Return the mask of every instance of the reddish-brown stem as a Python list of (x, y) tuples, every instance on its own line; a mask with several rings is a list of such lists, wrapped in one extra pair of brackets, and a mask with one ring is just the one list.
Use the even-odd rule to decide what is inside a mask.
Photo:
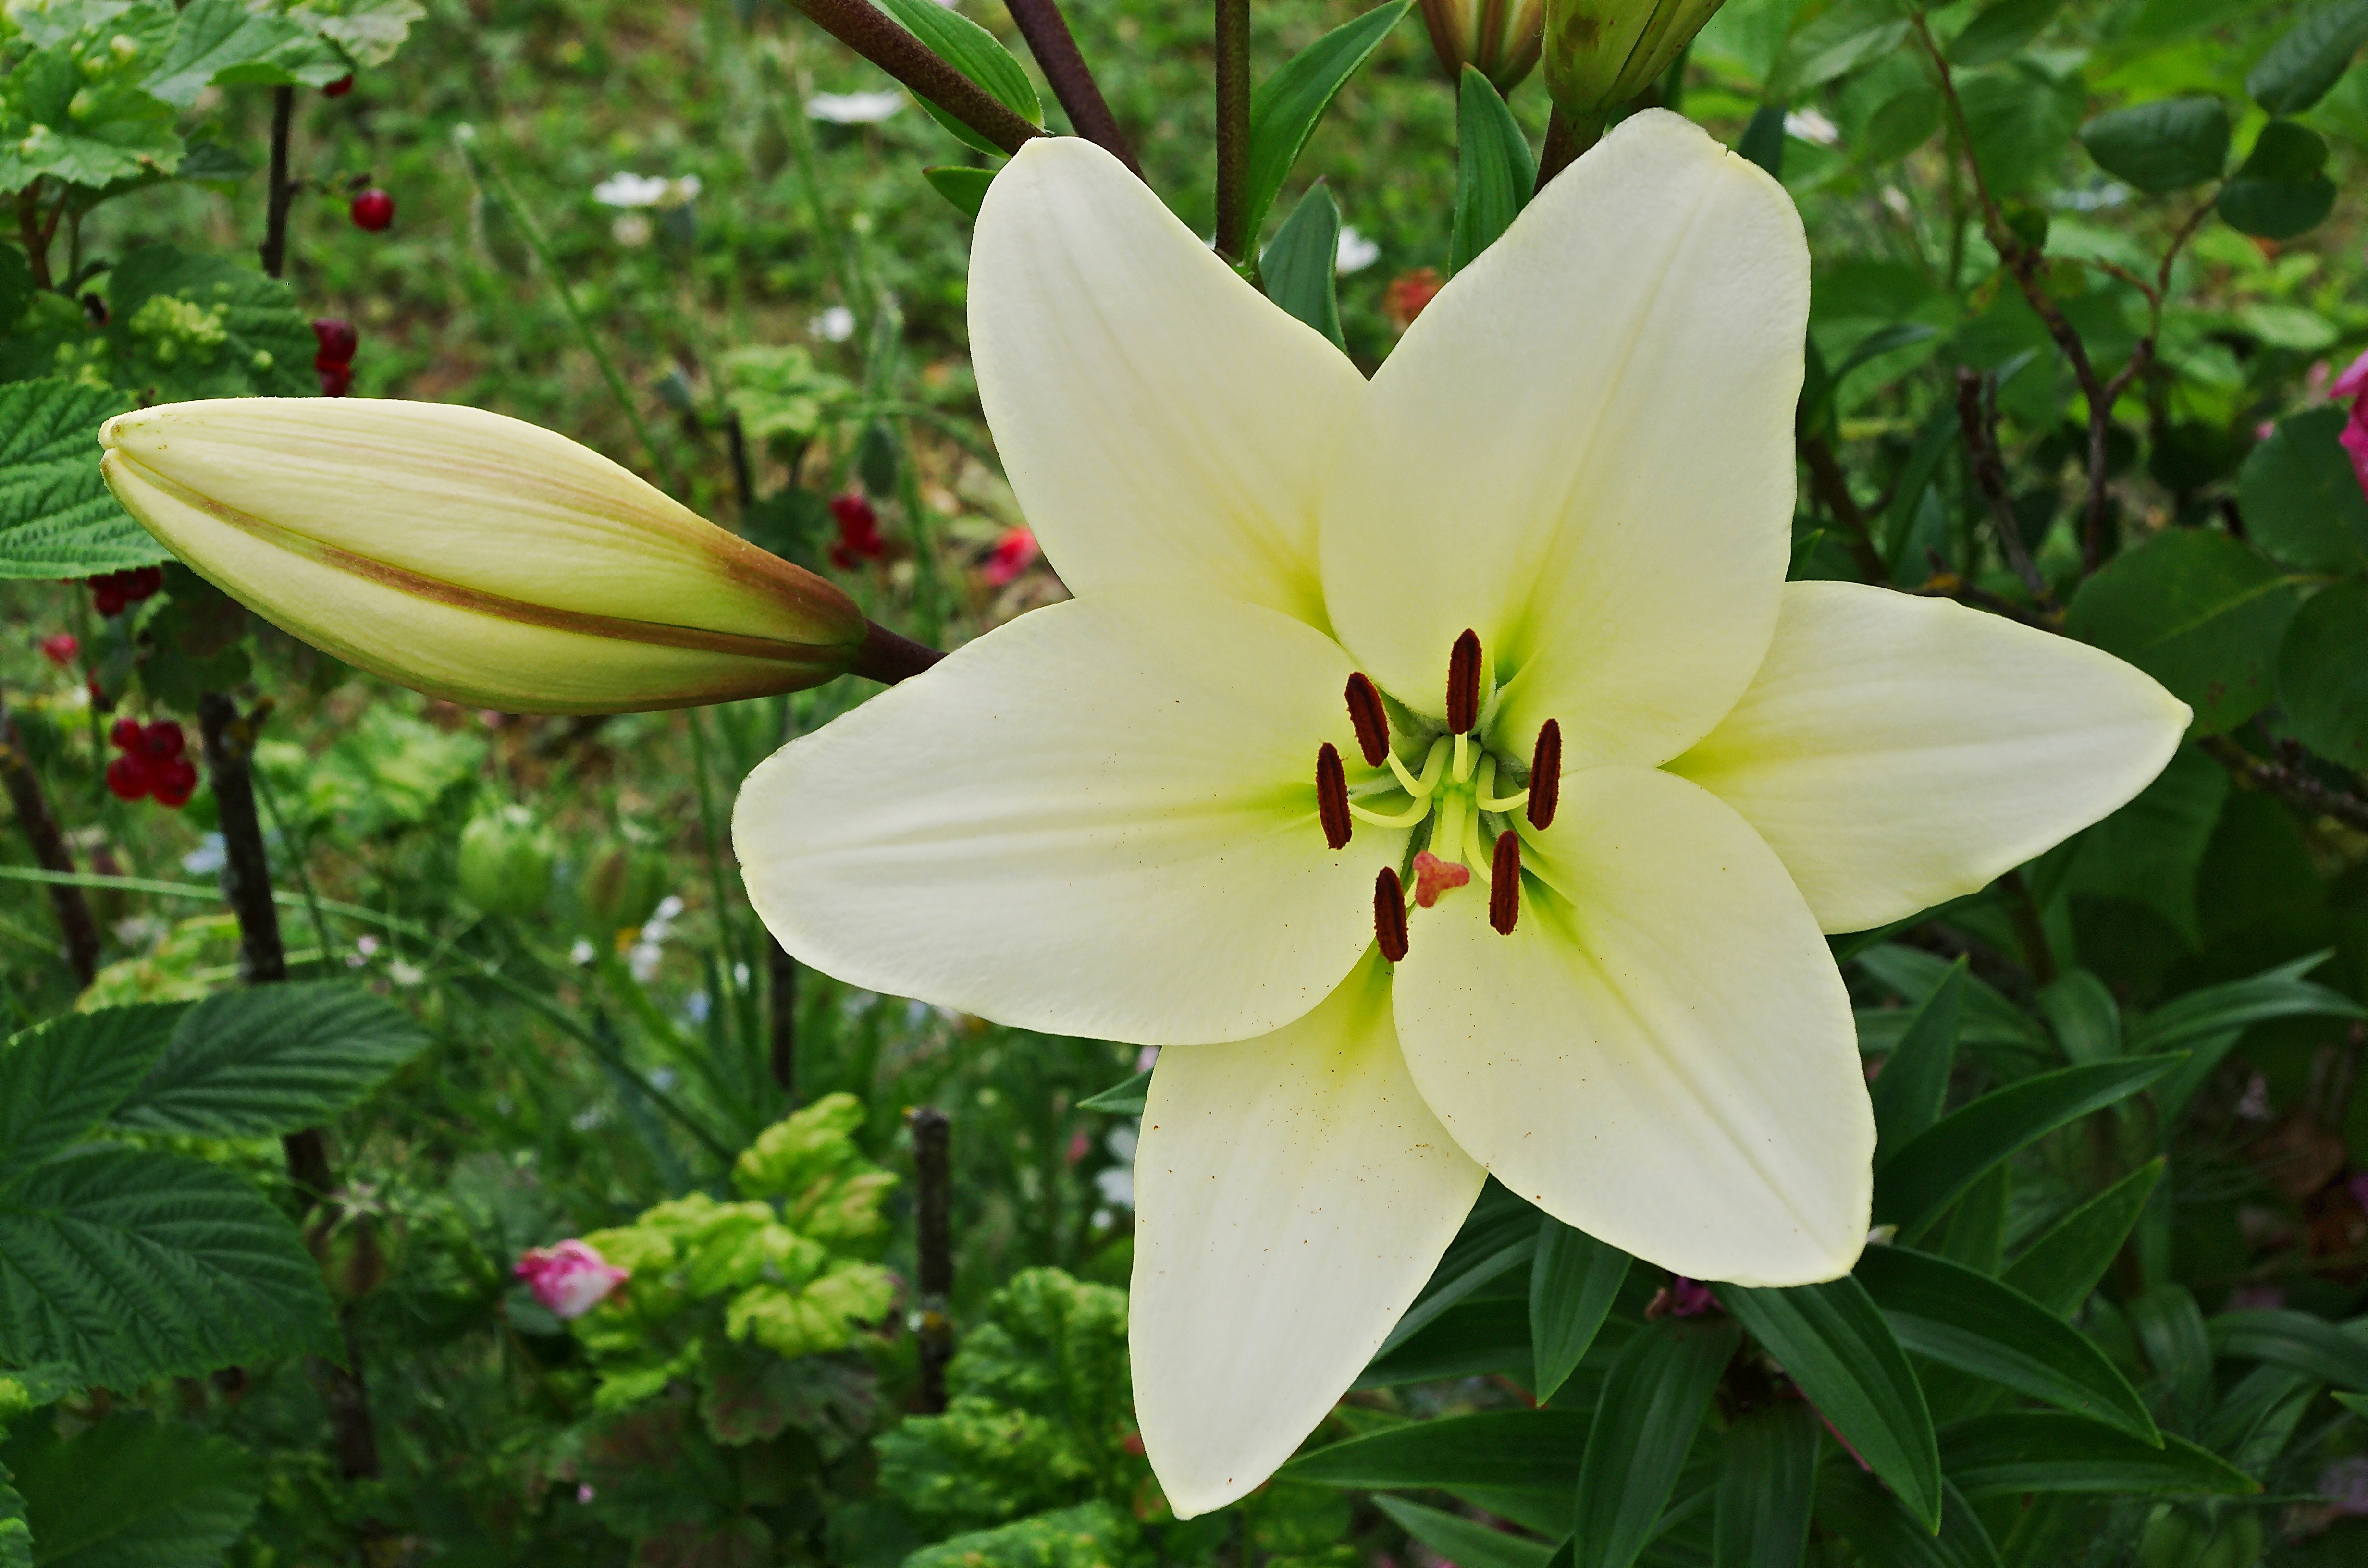
[(1079, 133), (1112, 153), (1140, 177), (1142, 170), (1082, 55), (1056, 0), (1008, 0), (1008, 9), (1052, 87), (1055, 97)]
[(1047, 134), (981, 88), (867, 0), (797, 0), (800, 9), (824, 29), (895, 79), (962, 121), (1006, 153), (1015, 153), (1030, 140)]
[(2049, 585), (2035, 565), (2022, 539), (2007, 488), (2004, 467), (1988, 412), (1985, 378), (1968, 367), (1958, 368), (1957, 406), (1961, 429), (1974, 479), (1987, 504), (2002, 556), (2043, 610), (2052, 611), (2055, 602)]
[[(4, 706), (0, 706), (0, 786), (5, 786), (17, 822), (43, 870), (72, 877), (77, 869), (71, 851), (49, 809), (37, 770), (25, 752)], [(58, 920), (68, 963), (83, 986), (94, 981), (102, 957), (101, 937), (83, 889), (70, 882), (51, 882), (50, 896)]]
[(891, 685), (922, 673), (946, 656), (942, 652), (904, 637), (874, 622), (867, 622), (866, 639), (848, 666), (849, 673)]
[(2238, 778), (2280, 798), (2303, 810), (2337, 820), (2356, 830), (2368, 832), (2368, 800), (2327, 786), (2302, 769), (2254, 756), (2224, 734), (2202, 740), (2201, 746)]

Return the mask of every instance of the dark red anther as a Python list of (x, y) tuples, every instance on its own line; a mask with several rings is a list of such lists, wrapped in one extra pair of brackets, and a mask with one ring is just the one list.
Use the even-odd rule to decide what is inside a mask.
[(1368, 767), (1382, 767), (1389, 754), (1389, 727), (1385, 709), (1377, 687), (1367, 676), (1359, 671), (1349, 677), (1345, 697), (1361, 755)]
[(1452, 733), (1469, 733), (1478, 721), (1483, 653), (1475, 631), (1466, 628), (1452, 646), (1447, 687), (1446, 704), (1448, 727)]
[(1498, 836), (1494, 851), (1490, 883), (1489, 917), (1492, 927), (1500, 935), (1510, 935), (1517, 923), (1520, 908), (1520, 848), (1517, 835), (1508, 829)]
[(1402, 961), (1408, 949), (1408, 926), (1403, 885), (1395, 868), (1383, 867), (1377, 876), (1374, 896), (1374, 917), (1377, 943), (1382, 955), (1392, 963)]
[(1558, 805), (1560, 774), (1562, 770), (1562, 744), (1558, 721), (1549, 718), (1541, 728), (1533, 751), (1526, 815), (1531, 826), (1542, 831), (1550, 825)]
[(1320, 747), (1316, 767), (1316, 789), (1320, 821), (1329, 847), (1338, 851), (1350, 843), (1352, 825), (1343, 763), (1336, 747), (1327, 742)]

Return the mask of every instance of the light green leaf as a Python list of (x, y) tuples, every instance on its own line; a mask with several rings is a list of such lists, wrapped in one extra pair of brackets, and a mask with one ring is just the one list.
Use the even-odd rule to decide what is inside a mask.
[(1816, 1415), (1803, 1403), (1774, 1404), (1747, 1414), (1728, 1426), (1715, 1504), (1713, 1536), (1713, 1568), (1800, 1568), (1812, 1511), (1820, 1437)]
[(240, 1445), (186, 1426), (159, 1422), (145, 1413), (124, 1411), (61, 1441), (53, 1430), (28, 1431), (10, 1440), (5, 1451), (26, 1501), (37, 1568), (214, 1568), (256, 1515), (261, 1479), (255, 1460)]
[(1078, 1108), (1122, 1116), (1141, 1116), (1144, 1108), (1153, 1070), (1145, 1069), (1118, 1085), (1078, 1102)]
[(2100, 166), (2142, 192), (2160, 195), (2219, 178), (2226, 167), (2230, 138), (2230, 123), (2225, 105), (2216, 97), (2183, 97), (2133, 106), (2100, 115), (2081, 128), (2079, 139)]
[(2199, 736), (2220, 733), (2244, 722), (2269, 701), (2273, 692), (2271, 660), (2299, 599), (2284, 574), (2226, 533), (2175, 528), (2112, 560), (2082, 585), (2067, 610), (2066, 631), (2136, 665), (2196, 710), (2192, 733)]
[(2243, 1495), (2259, 1493), (2260, 1483), (2210, 1452), (2178, 1437), (2166, 1435), (2160, 1449), (2104, 1424), (2055, 1412), (1994, 1413), (1953, 1424), (1941, 1432), (1941, 1457), (1953, 1483), (1969, 1497), (2031, 1492), (2101, 1492), (2154, 1494), (2202, 1494)]
[(2332, 405), (2310, 409), (2285, 418), (2247, 454), (2238, 474), (2238, 500), (2248, 539), (2267, 554), (2307, 570), (2357, 572), (2368, 560), (2368, 500), (2340, 437), (2349, 417), (2347, 409)]
[[(1394, 0), (1331, 31), (1303, 50), (1255, 89), (1251, 102), (1249, 146), (1244, 180), (1242, 233), (1254, 241), (1288, 174), (1334, 97), (1413, 6), (1414, 0)], [(906, 4), (927, 4), (928, 0), (903, 0)]]
[(101, 480), (97, 429), (106, 419), (131, 407), (131, 399), (115, 390), (55, 378), (0, 384), (0, 578), (70, 579), (163, 562), (170, 553), (120, 508)]
[(1459, 89), (1456, 192), (1449, 272), (1460, 271), (1499, 237), (1524, 207), (1536, 180), (1535, 164), (1523, 133), (1498, 92), (1483, 73), (1468, 62), (1463, 68)]
[(63, 1016), (9, 1038), (0, 1048), (0, 1190), (5, 1190), (40, 1163), (87, 1135), (131, 1093), (151, 1063), (164, 1051), (183, 1005), (144, 1005)]
[(1514, 1536), (1474, 1520), (1386, 1494), (1373, 1496), (1373, 1505), (1409, 1536), (1459, 1568), (1545, 1568), (1555, 1549), (1547, 1543)]
[(2368, 643), (2368, 583), (2353, 581), (2326, 588), (2306, 602), (2288, 628), (2279, 653), (2278, 676), (2281, 705), (2296, 738), (2316, 754), (2343, 767), (2368, 773), (2368, 663), (2359, 653)]
[(1733, 1322), (1685, 1322), (1668, 1318), (1648, 1324), (1628, 1341), (1611, 1365), (1588, 1429), (1579, 1471), (1573, 1551), (1576, 1568), (1630, 1568), (1655, 1533), (1721, 1374), (1735, 1354), (1740, 1336)]
[(1321, 178), (1309, 187), (1261, 255), (1259, 269), (1269, 298), (1290, 314), (1321, 333), (1338, 347), (1345, 348), (1337, 300), (1338, 248), (1341, 224), (1339, 208)]
[(967, 166), (928, 166), (921, 171), (928, 185), (967, 217), (976, 220), (996, 171)]
[(282, 1134), (317, 1124), (354, 1107), (427, 1044), (427, 1036), (406, 1012), (354, 983), (325, 983), (250, 987), (219, 994), (182, 1012), (168, 1047), (113, 1117), (118, 1125), (141, 1131), (219, 1137), (258, 1137)]
[(1558, 1392), (1593, 1344), (1629, 1272), (1630, 1256), (1547, 1215), (1541, 1219), (1537, 1249), (1532, 1263), (1528, 1308), (1535, 1381), (1534, 1397), (1543, 1403)]
[(2158, 1156), (2066, 1215), (2031, 1244), (2007, 1268), (2003, 1281), (2059, 1318), (2069, 1317), (2085, 1302), (2135, 1225), (2166, 1165)]
[(2286, 116), (2301, 113), (2321, 99), (2343, 75), (2363, 41), (2368, 41), (2368, 0), (2338, 0), (2313, 8), (2258, 60), (2246, 77), (2246, 89), (2271, 115)]
[(2003, 195), (2024, 192), (2050, 182), (2065, 161), (2066, 146), (2075, 136), (2086, 106), (2086, 94), (2078, 76), (2059, 79), (2039, 69), (2026, 59), (1961, 79), (1959, 91), (1972, 152), (1993, 194)]
[(290, 18), (335, 42), (360, 67), (370, 68), (391, 62), (405, 40), (411, 25), (426, 16), (426, 7), (416, 0), (307, 0), (289, 12)]
[(177, 108), (188, 108), (210, 85), (324, 85), (349, 73), (350, 67), (333, 48), (301, 24), (270, 12), (251, 9), (246, 0), (192, 0), (155, 69), (142, 84), (151, 95)]
[[(1029, 122), (1042, 125), (1042, 106), (1025, 70), (990, 32), (952, 10), (928, 0), (879, 0), (903, 27), (986, 93)], [(997, 155), (1005, 151), (924, 97), (915, 95), (925, 109), (956, 138), (979, 151)]]
[(1156, 1561), (1143, 1546), (1141, 1529), (1124, 1511), (1107, 1501), (1099, 1499), (1075, 1506), (1043, 1513), (985, 1530), (965, 1532), (920, 1549), (904, 1559), (899, 1568), (1132, 1568)]

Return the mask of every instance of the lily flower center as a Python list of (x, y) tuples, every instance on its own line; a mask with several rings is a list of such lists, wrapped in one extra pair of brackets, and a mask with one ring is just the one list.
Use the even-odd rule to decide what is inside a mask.
[(1392, 743), (1386, 700), (1362, 672), (1351, 676), (1345, 693), (1363, 767), (1353, 770), (1330, 743), (1320, 746), (1315, 772), (1319, 823), (1332, 849), (1348, 846), (1357, 821), (1381, 827), (1414, 829), (1405, 863), (1380, 869), (1374, 894), (1376, 937), (1383, 957), (1395, 963), (1405, 956), (1408, 940), (1406, 883), (1413, 882), (1413, 906), (1430, 909), (1446, 893), (1477, 880), (1487, 891), (1491, 925), (1508, 936), (1519, 920), (1522, 842), (1550, 825), (1558, 798), (1562, 755), (1559, 723), (1550, 718), (1538, 733), (1526, 770), (1491, 750), (1477, 733), (1486, 707), (1482, 652), (1476, 633), (1466, 629), (1450, 652), (1445, 731), (1429, 729), (1407, 736), (1406, 754), (1422, 759), (1413, 767)]

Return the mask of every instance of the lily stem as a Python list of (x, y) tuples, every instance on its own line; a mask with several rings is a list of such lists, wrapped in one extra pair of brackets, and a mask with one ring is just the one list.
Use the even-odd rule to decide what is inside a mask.
[(906, 638), (874, 622), (867, 621), (866, 640), (849, 665), (849, 673), (890, 685), (924, 672), (946, 655), (941, 651)]
[(1008, 9), (1046, 77), (1059, 103), (1078, 132), (1113, 154), (1140, 178), (1143, 172), (1076, 44), (1057, 0), (1008, 0)]
[(1217, 220), (1214, 248), (1223, 258), (1239, 267), (1246, 261), (1256, 236), (1247, 233), (1251, 93), (1249, 62), (1250, 31), (1248, 0), (1215, 0), (1214, 19)]

